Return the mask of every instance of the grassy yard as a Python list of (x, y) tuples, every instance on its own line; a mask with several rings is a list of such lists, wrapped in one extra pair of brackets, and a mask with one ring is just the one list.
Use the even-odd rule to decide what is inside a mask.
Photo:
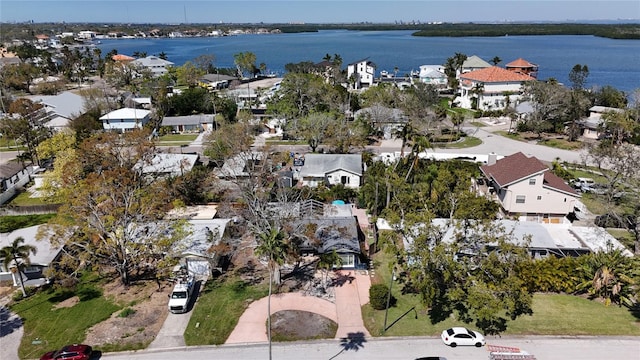
[(469, 136), (462, 138), (462, 141), (449, 143), (445, 143), (437, 144), (438, 149), (439, 148), (447, 148), (456, 149), (473, 147), (482, 144), (482, 141), (478, 138), (470, 136)]
[(160, 146), (173, 146), (188, 145), (195, 140), (198, 136), (198, 134), (169, 134), (161, 136), (157, 139), (157, 144)]
[[(520, 317), (514, 321), (509, 321), (506, 334), (515, 335), (533, 334), (538, 335), (640, 335), (640, 320), (632, 315), (629, 310), (623, 307), (613, 306), (607, 307), (598, 302), (571, 295), (551, 294), (535, 294), (533, 300), (533, 315)], [(396, 306), (390, 308), (387, 317), (387, 331), (383, 332), (385, 321), (385, 311), (373, 310), (368, 304), (362, 307), (363, 318), (365, 325), (372, 336), (438, 336), (442, 330), (451, 326), (464, 324), (452, 317), (436, 324), (431, 324), (428, 312), (420, 302), (419, 296), (412, 294), (402, 294), (398, 283), (394, 282), (392, 286), (392, 294), (397, 300)], [(389, 259), (388, 255), (379, 253), (376, 260), (376, 282), (389, 285), (390, 271), (387, 265)], [(415, 311), (411, 310), (415, 306)]]
[(273, 145), (307, 145), (308, 143), (304, 140), (283, 140), (279, 137), (275, 137), (270, 139), (266, 139), (266, 144)]
[(627, 308), (615, 306), (605, 306), (601, 303), (575, 296), (558, 294), (535, 294), (533, 302), (533, 315), (522, 317), (508, 323), (508, 329), (506, 334), (564, 335), (615, 335), (640, 336), (639, 319), (634, 317)]
[(237, 324), (239, 318), (251, 302), (268, 295), (267, 285), (251, 286), (238, 279), (225, 279), (215, 279), (207, 282), (197, 302), (184, 335), (186, 345), (200, 345), (223, 344)]
[(5, 233), (13, 231), (19, 229), (29, 227), (46, 223), (57, 214), (35, 214), (33, 215), (23, 215), (1, 216), (0, 219), (0, 233)]
[(24, 333), (19, 350), (19, 358), (38, 358), (47, 351), (56, 349), (70, 343), (80, 343), (84, 341), (86, 330), (92, 326), (110, 317), (113, 312), (121, 308), (102, 296), (87, 297), (71, 307), (56, 308), (56, 304), (65, 299), (55, 292), (42, 292), (15, 304), (10, 308), (22, 317), (24, 324)]
[(21, 206), (44, 205), (49, 204), (45, 202), (42, 197), (31, 197), (31, 193), (28, 191), (22, 191), (12, 199), (9, 204), (16, 206)]
[(563, 139), (545, 139), (538, 142), (538, 145), (542, 145), (555, 148), (567, 150), (578, 150), (584, 147), (584, 143), (577, 141), (570, 141)]

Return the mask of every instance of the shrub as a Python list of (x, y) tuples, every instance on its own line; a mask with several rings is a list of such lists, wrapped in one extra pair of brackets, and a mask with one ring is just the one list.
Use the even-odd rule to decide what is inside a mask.
[(124, 309), (118, 314), (118, 317), (125, 318), (136, 313), (136, 312), (133, 308), (129, 307), (128, 307)]
[(373, 308), (377, 310), (382, 310), (386, 309), (389, 292), (387, 287), (383, 284), (374, 284), (369, 288), (370, 303)]

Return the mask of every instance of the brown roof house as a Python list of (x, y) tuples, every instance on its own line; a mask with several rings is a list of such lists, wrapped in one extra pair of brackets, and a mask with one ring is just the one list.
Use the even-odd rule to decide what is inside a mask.
[(524, 221), (534, 221), (548, 223), (564, 223), (567, 215), (573, 212), (579, 195), (562, 179), (550, 172), (548, 167), (535, 157), (528, 157), (519, 152), (483, 166), (479, 168), (486, 178), (490, 192), (494, 193), (505, 214), (511, 216), (517, 216)]
[(528, 75), (537, 78), (538, 70), (538, 65), (531, 63), (524, 59), (519, 58), (505, 65), (505, 68), (510, 71), (513, 71), (519, 73)]

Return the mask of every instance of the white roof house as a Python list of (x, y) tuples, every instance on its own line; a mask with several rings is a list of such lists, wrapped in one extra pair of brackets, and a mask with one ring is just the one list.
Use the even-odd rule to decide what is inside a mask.
[(134, 60), (131, 62), (133, 65), (142, 67), (150, 70), (154, 76), (159, 76), (167, 73), (167, 68), (174, 65), (174, 63), (160, 58), (155, 56), (150, 56)]
[(196, 154), (184, 154), (162, 153), (158, 153), (147, 163), (142, 164), (141, 168), (142, 174), (151, 174), (157, 176), (179, 176), (191, 171), (191, 170), (200, 156)]
[(434, 85), (438, 87), (447, 87), (447, 77), (444, 71), (444, 67), (441, 65), (421, 65), (418, 76), (419, 80), (424, 83)]
[(304, 165), (295, 168), (299, 171), (298, 177), (303, 186), (315, 187), (321, 184), (333, 185), (342, 184), (346, 187), (351, 188), (359, 188), (363, 172), (362, 158), (360, 154), (306, 154), (304, 158)]
[(140, 128), (149, 121), (150, 117), (151, 111), (143, 109), (123, 108), (108, 113), (99, 118), (103, 123), (103, 128), (106, 130), (114, 130), (123, 131), (132, 130), (136, 128)]
[(40, 95), (26, 97), (35, 103), (39, 103), (43, 105), (48, 115), (49, 119), (45, 125), (56, 130), (67, 126), (70, 120), (84, 113), (84, 98), (81, 96), (69, 91), (65, 91), (57, 95)]

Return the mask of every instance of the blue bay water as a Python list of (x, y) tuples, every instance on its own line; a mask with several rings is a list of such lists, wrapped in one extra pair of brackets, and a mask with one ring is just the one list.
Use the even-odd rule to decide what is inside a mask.
[(180, 65), (203, 54), (214, 54), (216, 59), (214, 65), (218, 67), (234, 67), (233, 54), (249, 51), (257, 55), (257, 65), (264, 63), (269, 71), (283, 75), (285, 64), (305, 61), (320, 62), (326, 54), (339, 54), (343, 60), (343, 69), (349, 63), (366, 58), (376, 64), (378, 73), (384, 69), (392, 73), (397, 66), (399, 75), (407, 74), (423, 65), (441, 65), (457, 52), (469, 56), (476, 55), (488, 62), (496, 56), (502, 59), (500, 67), (520, 57), (539, 66), (539, 80), (554, 78), (563, 83), (569, 84), (568, 75), (575, 64), (588, 65), (589, 71), (587, 87), (610, 85), (629, 94), (640, 87), (640, 40), (618, 40), (587, 36), (514, 36), (492, 37), (411, 37), (412, 31), (361, 31), (331, 30), (314, 33), (245, 35), (222, 37), (186, 38), (105, 39), (98, 45), (104, 53), (114, 49), (123, 54), (130, 55), (137, 50), (154, 56), (164, 51), (171, 62)]

